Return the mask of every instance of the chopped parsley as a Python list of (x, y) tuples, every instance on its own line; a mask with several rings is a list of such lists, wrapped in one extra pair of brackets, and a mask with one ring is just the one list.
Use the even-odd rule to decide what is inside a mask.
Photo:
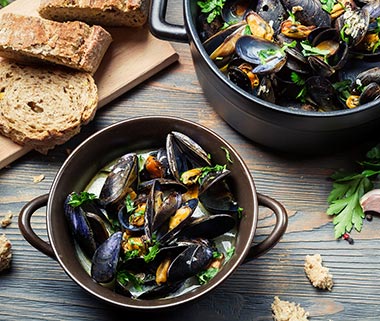
[(132, 200), (130, 195), (128, 194), (125, 199), (125, 204), (127, 211), (127, 213), (133, 212), (137, 207), (134, 205), (134, 201)]
[(3, 7), (7, 6), (9, 4), (9, 0), (0, 0), (0, 5)]
[(290, 75), (291, 81), (298, 86), (302, 88), (300, 90), (296, 97), (296, 99), (297, 99), (304, 103), (305, 101), (306, 103), (307, 90), (305, 86), (305, 80), (297, 73), (293, 71), (292, 71)]
[(120, 284), (125, 285), (129, 283), (137, 290), (140, 291), (142, 290), (143, 280), (143, 279), (129, 272), (124, 270), (125, 271), (119, 271), (116, 276), (117, 279)]
[(219, 270), (218, 268), (211, 267), (204, 271), (197, 274), (198, 283), (202, 285), (208, 283), (211, 279), (215, 277)]
[(232, 164), (233, 162), (231, 158), (231, 156), (229, 150), (225, 147), (221, 146), (223, 147), (219, 147), (225, 152), (227, 161)]
[(334, 5), (336, 4), (336, 0), (320, 0), (320, 1), (322, 5), (322, 9), (329, 13), (333, 10)]
[(221, 15), (222, 10), (226, 0), (207, 0), (205, 1), (198, 1), (197, 4), (201, 9), (202, 14), (203, 13), (208, 13), (207, 20), (208, 23), (211, 23), (216, 17)]
[(302, 47), (303, 48), (302, 53), (305, 57), (318, 55), (319, 56), (323, 56), (325, 59), (330, 52), (329, 50), (325, 50), (314, 47), (307, 41), (302, 41), (300, 43)]
[(144, 260), (147, 264), (148, 263), (154, 260), (156, 256), (159, 252), (160, 248), (158, 243), (157, 243), (152, 246), (148, 248), (148, 252), (145, 256), (144, 254)]
[(87, 202), (97, 199), (97, 197), (95, 194), (87, 192), (80, 192), (79, 194), (74, 192), (75, 193), (72, 193), (69, 201), (67, 203), (73, 207), (78, 207)]
[(258, 53), (258, 57), (260, 60), (261, 64), (265, 64), (271, 59), (275, 56), (277, 56), (281, 57), (285, 56), (285, 50), (288, 48), (293, 48), (297, 45), (297, 41), (295, 40), (289, 43), (284, 42), (281, 48), (275, 49), (273, 48), (260, 50)]
[(218, 165), (218, 164), (212, 167), (210, 166), (206, 166), (201, 168), (201, 172), (202, 172), (198, 179), (199, 181), (199, 182), (209, 174), (213, 172), (224, 172), (222, 171), (226, 170), (226, 165)]
[(234, 254), (235, 252), (235, 247), (233, 246), (229, 248), (226, 252), (226, 262), (228, 262)]

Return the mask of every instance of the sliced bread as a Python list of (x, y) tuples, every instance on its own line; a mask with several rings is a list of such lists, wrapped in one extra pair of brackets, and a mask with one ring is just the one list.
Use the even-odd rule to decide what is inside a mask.
[(114, 27), (139, 27), (144, 25), (147, 20), (149, 9), (149, 0), (41, 0), (39, 9), (39, 13), (42, 17), (53, 20), (60, 21), (79, 20), (91, 24)]
[(48, 62), (62, 65), (79, 70), (94, 73), (98, 67), (104, 55), (112, 40), (111, 35), (104, 29), (100, 26), (90, 26), (83, 22), (76, 21), (63, 23), (40, 18), (38, 17), (26, 16), (10, 13), (5, 13), (0, 16), (0, 56), (26, 62)]
[(88, 73), (72, 70), (63, 70), (56, 68), (25, 66), (3, 59), (0, 63), (0, 133), (19, 144), (28, 146), (40, 152), (45, 154), (56, 145), (62, 144), (80, 131), (82, 125), (86, 124), (94, 117), (98, 101), (97, 89), (93, 77)]

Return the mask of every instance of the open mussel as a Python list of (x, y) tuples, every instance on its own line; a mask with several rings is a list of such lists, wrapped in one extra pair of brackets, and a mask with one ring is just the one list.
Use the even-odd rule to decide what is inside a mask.
[(282, 51), (280, 46), (273, 42), (268, 41), (256, 38), (252, 36), (247, 35), (239, 38), (239, 39), (236, 43), (236, 54), (243, 60), (254, 65), (255, 66), (252, 70), (253, 73), (261, 74), (265, 74), (274, 73), (278, 71), (283, 67), (286, 62), (286, 54)]
[(173, 175), (177, 181), (180, 181), (180, 178), (183, 172), (185, 172), (190, 169), (195, 168), (207, 166), (211, 165), (207, 152), (198, 144), (189, 137), (181, 133), (177, 132), (172, 132), (167, 135), (166, 144), (166, 148), (168, 156), (168, 160), (169, 166)]
[(106, 179), (101, 191), (99, 198), (104, 207), (108, 206), (112, 207), (119, 208), (127, 194), (130, 192), (130, 189), (136, 190), (137, 186), (138, 168), (138, 161), (136, 153), (129, 153), (119, 158), (116, 163), (112, 168)]

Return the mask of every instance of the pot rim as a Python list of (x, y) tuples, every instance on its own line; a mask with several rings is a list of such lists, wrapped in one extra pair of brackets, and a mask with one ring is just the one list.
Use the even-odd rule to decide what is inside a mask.
[(196, 0), (184, 0), (184, 19), (188, 35), (190, 34), (192, 41), (206, 63), (208, 68), (212, 70), (224, 84), (230, 87), (241, 95), (246, 99), (256, 104), (263, 105), (267, 108), (279, 112), (296, 116), (301, 116), (323, 118), (331, 118), (345, 116), (349, 116), (352, 114), (360, 113), (373, 108), (378, 108), (378, 101), (373, 101), (359, 106), (355, 108), (333, 111), (320, 112), (316, 111), (307, 111), (299, 109), (291, 108), (274, 104), (258, 98), (255, 96), (248, 93), (236, 85), (226, 77), (209, 57), (200, 39), (197, 31), (197, 27), (193, 24), (190, 3)]
[[(99, 299), (120, 307), (143, 310), (151, 310), (163, 308), (171, 308), (194, 300), (206, 294), (215, 288), (228, 278), (244, 260), (250, 249), (256, 231), (258, 218), (258, 204), (257, 193), (253, 179), (247, 166), (244, 161), (235, 149), (229, 143), (216, 133), (200, 124), (177, 117), (167, 116), (139, 116), (120, 121), (104, 128), (93, 134), (81, 143), (68, 157), (60, 168), (53, 181), (49, 194), (46, 215), (48, 237), (52, 248), (59, 263), (64, 270), (70, 277), (76, 283), (86, 291)], [(252, 201), (253, 213), (250, 215), (245, 215), (243, 218), (251, 217), (252, 221), (248, 239), (239, 242), (243, 244), (241, 253), (237, 253), (227, 262), (225, 266), (212, 280), (196, 289), (174, 298), (136, 301), (120, 294), (116, 294), (110, 291), (103, 286), (95, 283), (86, 285), (78, 273), (69, 268), (57, 249), (54, 228), (52, 221), (53, 214), (52, 210), (56, 194), (59, 192), (59, 187), (61, 179), (70, 166), (74, 165), (79, 155), (85, 152), (89, 144), (98, 140), (107, 133), (122, 126), (127, 126), (131, 123), (146, 121), (158, 121), (163, 120), (180, 123), (184, 126), (191, 126), (205, 132), (205, 134), (214, 136), (219, 141), (228, 149), (233, 157), (234, 161), (241, 167), (242, 173), (246, 177), (249, 184), (249, 189), (252, 193)], [(92, 281), (89, 275), (87, 280)], [(110, 294), (107, 297), (104, 293)]]

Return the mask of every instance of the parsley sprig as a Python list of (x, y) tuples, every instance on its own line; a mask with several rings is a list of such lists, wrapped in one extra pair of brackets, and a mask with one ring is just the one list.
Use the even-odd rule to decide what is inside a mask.
[(361, 231), (365, 215), (360, 205), (360, 198), (374, 187), (373, 181), (380, 172), (380, 144), (370, 150), (366, 155), (367, 159), (358, 163), (361, 167), (361, 171), (350, 173), (339, 171), (335, 172), (331, 177), (334, 181), (332, 189), (327, 200), (329, 204), (327, 211), (327, 215), (335, 215), (333, 220), (334, 226), (334, 232), (335, 238), (340, 238), (344, 233), (349, 232), (354, 228), (359, 232)]
[(207, 0), (205, 1), (198, 1), (197, 4), (201, 9), (202, 14), (203, 13), (208, 13), (207, 20), (208, 23), (211, 23), (217, 16), (221, 15), (222, 10), (226, 0)]
[(320, 0), (320, 1), (322, 5), (322, 9), (329, 13), (333, 10), (333, 8), (337, 1), (335, 0)]
[(70, 199), (68, 203), (70, 205), (73, 207), (77, 207), (82, 205), (83, 204), (92, 200), (94, 200), (98, 197), (95, 194), (87, 192), (80, 192), (79, 194), (74, 192), (73, 194), (72, 192)]

